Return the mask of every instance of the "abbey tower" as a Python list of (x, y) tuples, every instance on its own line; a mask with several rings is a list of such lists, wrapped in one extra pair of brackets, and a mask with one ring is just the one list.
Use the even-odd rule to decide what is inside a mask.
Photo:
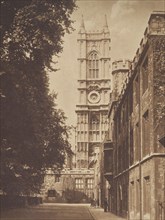
[(92, 167), (93, 156), (99, 147), (104, 138), (107, 127), (107, 114), (109, 101), (110, 87), (111, 60), (110, 57), (110, 33), (108, 27), (106, 16), (102, 30), (89, 32), (86, 31), (83, 18), (82, 17), (82, 21), (78, 36), (79, 52), (78, 63), (79, 67), (78, 80), (78, 91), (79, 101), (76, 106), (77, 122), (77, 131), (76, 158), (76, 168), (80, 169), (84, 168), (88, 169)]

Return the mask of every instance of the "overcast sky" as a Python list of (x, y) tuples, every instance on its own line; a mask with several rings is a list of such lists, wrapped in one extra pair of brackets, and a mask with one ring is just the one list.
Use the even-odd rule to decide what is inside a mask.
[(138, 48), (148, 22), (149, 17), (152, 11), (156, 11), (165, 10), (165, 1), (163, 0), (92, 0), (77, 0), (78, 9), (73, 13), (72, 18), (75, 21), (73, 25), (75, 31), (69, 35), (65, 35), (64, 40), (63, 51), (58, 61), (58, 67), (60, 70), (54, 73), (50, 73), (50, 89), (58, 93), (57, 103), (59, 108), (63, 109), (63, 110), (68, 118), (66, 122), (70, 125), (76, 125), (76, 119), (75, 108), (77, 101), (77, 90), (78, 68), (78, 47), (77, 40), (79, 28), (81, 23), (81, 18), (83, 14), (84, 19), (85, 27), (87, 31), (97, 30), (101, 30), (103, 27), (105, 14), (107, 15), (107, 19), (111, 37), (111, 58), (113, 62), (115, 59), (126, 58), (132, 60)]

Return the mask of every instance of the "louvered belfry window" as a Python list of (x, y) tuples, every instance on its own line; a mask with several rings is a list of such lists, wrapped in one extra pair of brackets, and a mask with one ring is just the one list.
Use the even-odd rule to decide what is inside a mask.
[(99, 78), (99, 59), (96, 51), (92, 51), (94, 52), (91, 52), (88, 58), (88, 78), (93, 79), (95, 79)]

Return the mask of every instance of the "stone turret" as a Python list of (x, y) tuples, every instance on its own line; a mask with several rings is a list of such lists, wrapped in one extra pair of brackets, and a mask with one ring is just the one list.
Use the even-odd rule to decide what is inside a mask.
[(117, 101), (119, 96), (120, 96), (122, 90), (125, 83), (126, 83), (126, 79), (128, 78), (128, 73), (130, 68), (131, 62), (129, 60), (125, 60), (119, 59), (121, 60), (117, 60), (112, 63), (112, 85), (113, 83), (112, 90), (112, 101)]

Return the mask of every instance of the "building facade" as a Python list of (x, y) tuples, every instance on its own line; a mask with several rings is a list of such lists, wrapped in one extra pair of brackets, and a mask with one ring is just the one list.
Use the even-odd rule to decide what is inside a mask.
[(144, 33), (144, 37), (141, 42), (130, 68), (123, 87), (117, 99), (114, 103), (110, 103), (109, 118), (109, 124), (110, 140), (106, 139), (104, 146), (104, 162), (108, 167), (104, 167), (104, 173), (111, 187), (110, 194), (112, 204), (111, 209), (115, 214), (126, 217), (131, 220), (135, 219), (144, 220), (161, 220), (165, 218), (165, 150), (164, 144), (165, 128), (165, 66), (164, 62), (165, 58), (165, 12), (155, 12), (150, 15), (147, 28)]

